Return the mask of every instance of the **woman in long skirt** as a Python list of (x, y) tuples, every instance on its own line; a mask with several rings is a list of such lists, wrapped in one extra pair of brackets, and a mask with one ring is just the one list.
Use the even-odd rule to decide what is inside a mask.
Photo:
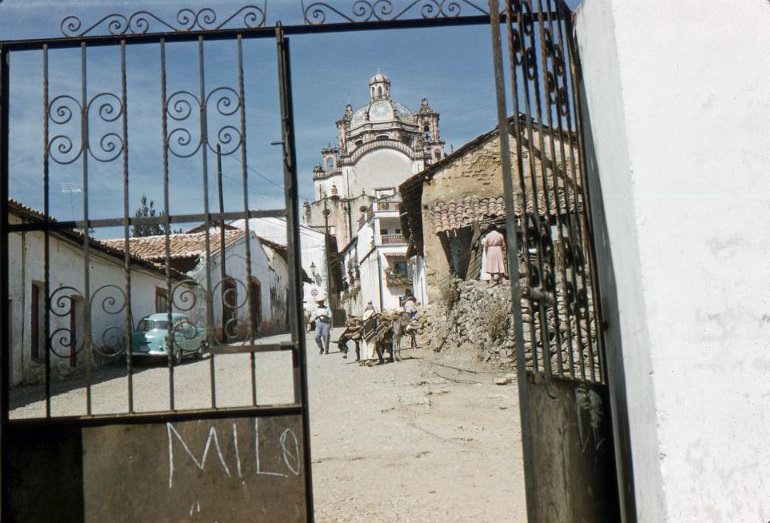
[(506, 248), (504, 236), (500, 233), (495, 225), (491, 225), (490, 230), (484, 239), (485, 267), (485, 271), (490, 277), (493, 286), (498, 284), (502, 278), (506, 275), (505, 264), (505, 250)]

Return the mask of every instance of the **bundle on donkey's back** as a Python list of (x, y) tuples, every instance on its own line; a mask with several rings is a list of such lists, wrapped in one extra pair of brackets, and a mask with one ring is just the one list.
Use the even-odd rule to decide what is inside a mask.
[(402, 338), (410, 335), (412, 342), (412, 348), (416, 347), (415, 333), (416, 327), (410, 315), (402, 311), (385, 312), (381, 314), (376, 312), (372, 309), (368, 309), (363, 317), (350, 316), (346, 323), (346, 327), (337, 344), (345, 359), (348, 351), (347, 341), (355, 342), (356, 360), (361, 361), (361, 347), (363, 343), (365, 349), (364, 360), (372, 359), (375, 353), (380, 363), (384, 363), (385, 352), (387, 351), (391, 362), (401, 359), (400, 355)]

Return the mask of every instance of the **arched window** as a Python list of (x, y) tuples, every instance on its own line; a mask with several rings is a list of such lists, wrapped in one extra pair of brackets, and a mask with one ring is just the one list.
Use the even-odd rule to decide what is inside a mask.
[(333, 158), (329, 157), (328, 157), (326, 161), (326, 168), (327, 172), (330, 172), (334, 170), (334, 162)]
[(426, 134), (427, 133), (431, 130), (430, 129), (429, 125), (425, 125), (423, 130)]
[(376, 96), (375, 95), (375, 89), (376, 88), (372, 87), (371, 94), (372, 97)]
[(382, 86), (379, 86), (378, 89), (378, 93), (379, 97), (382, 97), (383, 92), (382, 90)]
[(361, 140), (359, 140), (355, 142), (355, 146), (358, 147), (363, 145), (363, 141)]

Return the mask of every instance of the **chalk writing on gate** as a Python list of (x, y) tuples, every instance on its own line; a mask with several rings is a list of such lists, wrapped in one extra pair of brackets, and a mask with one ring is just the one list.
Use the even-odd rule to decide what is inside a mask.
[[(182, 463), (192, 464), (201, 471), (205, 470), (208, 462), (214, 462), (209, 466), (209, 470), (216, 470), (228, 478), (233, 478), (233, 473), (238, 480), (244, 477), (241, 449), (238, 437), (238, 425), (232, 422), (231, 427), (219, 428), (212, 423), (208, 429), (203, 447), (197, 455), (191, 447), (190, 438), (179, 432), (173, 423), (167, 423), (168, 453), (168, 475), (169, 489), (174, 487), (175, 467)], [(271, 446), (278, 449), (286, 471), (270, 471), (264, 469), (261, 460), (259, 419), (254, 419), (253, 431), (254, 433), (255, 475), (287, 478), (291, 475), (299, 477), (301, 470), (301, 458), (299, 441), (294, 431), (290, 428), (286, 428), (281, 432), (276, 445)], [(226, 438), (231, 438), (233, 450), (230, 463), (223, 452)]]

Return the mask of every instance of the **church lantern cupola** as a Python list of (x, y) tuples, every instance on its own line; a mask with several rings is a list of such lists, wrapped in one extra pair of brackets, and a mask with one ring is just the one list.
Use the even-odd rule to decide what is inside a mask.
[(391, 83), (389, 78), (381, 73), (379, 72), (369, 80), (370, 94), (371, 101), (390, 99), (390, 91)]

